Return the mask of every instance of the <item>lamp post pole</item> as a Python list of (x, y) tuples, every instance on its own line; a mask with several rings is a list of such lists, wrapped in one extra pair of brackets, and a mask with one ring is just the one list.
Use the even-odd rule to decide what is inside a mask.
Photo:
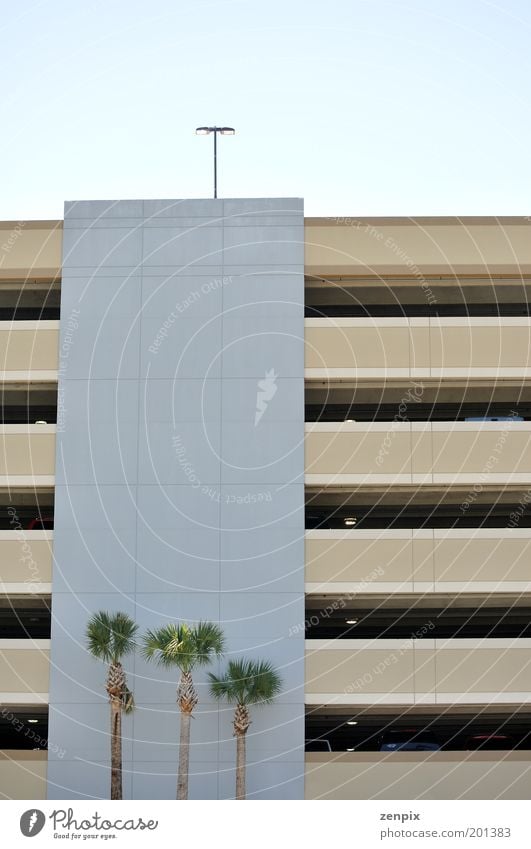
[(214, 198), (217, 199), (217, 139), (218, 129), (214, 128), (213, 136), (214, 138)]
[(225, 135), (235, 135), (235, 130), (231, 127), (204, 126), (196, 128), (196, 135), (204, 135), (213, 134), (214, 139), (214, 198), (217, 198), (217, 137), (218, 133)]

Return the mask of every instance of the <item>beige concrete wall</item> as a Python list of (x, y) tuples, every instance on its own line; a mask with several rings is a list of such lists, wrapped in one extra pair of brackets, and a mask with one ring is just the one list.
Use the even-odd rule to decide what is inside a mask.
[(62, 243), (63, 221), (0, 221), (0, 280), (50, 280), (60, 275), (62, 262)]
[(531, 640), (486, 639), (482, 641), (466, 639), (462, 640), (435, 641), (436, 666), (435, 687), (438, 696), (445, 695), (449, 700), (458, 699), (465, 702), (477, 701), (484, 702), (493, 694), (503, 701), (503, 694), (512, 693), (511, 702), (521, 701), (531, 702)]
[(467, 318), (455, 319), (431, 319), (429, 328), (430, 334), (429, 345), (431, 369), (455, 369), (467, 366), (474, 368), (529, 368), (531, 364), (531, 320), (507, 317), (502, 319), (493, 318), (472, 320)]
[(422, 285), (422, 274), (482, 274), (486, 272), (502, 274), (531, 273), (531, 222), (526, 218), (421, 218), (413, 220), (406, 218), (381, 218), (363, 219), (343, 217), (339, 218), (305, 218), (305, 269), (307, 274), (326, 275), (368, 274), (416, 276)]
[(55, 425), (0, 425), (0, 478), (14, 478), (16, 482), (20, 484), (19, 478), (26, 478), (45, 477), (53, 480), (55, 468), (55, 439), (56, 429)]
[(17, 530), (20, 524), (15, 514), (13, 520), (13, 530), (0, 530), (0, 588), (2, 584), (11, 593), (34, 592), (37, 585), (50, 585), (52, 572), (52, 545), (53, 531), (28, 530), (21, 527)]
[[(396, 701), (408, 703), (412, 700), (415, 689), (414, 675), (415, 671), (413, 650), (405, 645), (406, 641), (394, 640), (373, 641), (369, 644), (368, 640), (331, 641), (325, 645), (325, 641), (307, 640), (306, 645), (306, 659), (305, 688), (307, 693), (322, 695), (324, 703), (328, 703), (330, 694), (341, 694), (342, 700), (338, 699), (336, 703), (350, 703), (350, 696), (366, 695), (371, 694), (392, 695)], [(349, 644), (342, 648), (341, 643)]]
[[(509, 274), (529, 273), (531, 269), (531, 223), (525, 218), (448, 218), (392, 219), (380, 218), (359, 220), (355, 218), (305, 219), (305, 265), (307, 273), (326, 273), (330, 274), (363, 273), (412, 275), (455, 273), (482, 274), (486, 271)], [(61, 273), (63, 221), (0, 221), (0, 255), (3, 259), (0, 269), (0, 279), (47, 279)]]
[(35, 800), (46, 799), (47, 751), (11, 750), (0, 751), (0, 799), (7, 799)]
[[(17, 699), (10, 694), (26, 694), (34, 696), (36, 694), (44, 694), (48, 692), (49, 665), (49, 640), (2, 639), (0, 643), (0, 702), (17, 703)], [(34, 698), (33, 702), (39, 699)]]
[(434, 422), (313, 423), (306, 425), (306, 482), (311, 485), (350, 484), (426, 484), (497, 485), (501, 483), (531, 484), (531, 422)]
[(318, 585), (327, 585), (332, 590), (335, 585), (353, 587), (359, 585), (359, 592), (385, 592), (391, 589), (389, 585), (402, 587), (411, 590), (413, 582), (412, 531), (321, 531), (316, 531), (306, 531), (305, 540), (305, 578), (308, 591), (318, 591)]
[[(316, 319), (305, 319), (305, 368), (384, 368), (392, 366), (408, 370), (410, 364), (411, 328), (407, 320), (398, 319), (349, 319)], [(419, 353), (419, 364), (426, 367), (429, 363), (424, 363)]]
[(348, 593), (465, 592), (531, 592), (531, 576), (529, 566), (531, 551), (531, 528), (478, 528), (450, 529), (396, 530), (323, 530), (307, 531), (305, 540), (306, 590), (310, 593)]
[(336, 376), (415, 378), (419, 380), (442, 376), (487, 378), (529, 376), (531, 372), (531, 320), (519, 317), (495, 318), (310, 318), (305, 320), (305, 364), (307, 377)]
[[(443, 752), (429, 753), (411, 752), (381, 753), (377, 752), (337, 753), (306, 753), (306, 799), (366, 799), (528, 799), (531, 770), (531, 752), (512, 752)], [(398, 823), (381, 823), (381, 828), (396, 828)]]
[(55, 378), (58, 366), (59, 321), (20, 321), (16, 322), (0, 321), (0, 372), (7, 373), (12, 372), (21, 375), (26, 372), (32, 372), (27, 376), (37, 380), (44, 373), (55, 372)]
[(429, 614), (419, 630), (424, 632), (424, 638), (357, 640), (308, 640), (306, 644), (306, 700), (308, 704), (366, 705), (389, 704), (403, 705), (416, 704), (478, 704), (495, 703), (506, 704), (531, 703), (531, 639), (461, 639), (431, 640)]

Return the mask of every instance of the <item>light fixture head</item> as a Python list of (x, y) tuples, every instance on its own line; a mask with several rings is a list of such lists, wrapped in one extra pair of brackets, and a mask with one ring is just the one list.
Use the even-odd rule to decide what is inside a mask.
[(357, 518), (355, 517), (345, 517), (344, 522), (345, 526), (350, 527), (355, 526), (357, 523)]
[(48, 423), (44, 420), (36, 420), (35, 423), (37, 425), (45, 425)]
[(212, 128), (208, 127), (200, 127), (196, 128), (195, 133), (198, 135), (207, 135), (211, 133), (212, 132)]
[(351, 619), (347, 619), (345, 620), (347, 625), (354, 625), (358, 623), (358, 619), (357, 618), (353, 618)]
[(219, 129), (219, 132), (224, 135), (235, 135), (235, 129), (231, 127), (223, 127)]
[(356, 720), (349, 720), (351, 721), (347, 721), (347, 725), (352, 726), (354, 726), (358, 724), (358, 721)]
[(349, 752), (354, 752), (354, 748), (347, 748), (346, 751)]
[(27, 720), (28, 722), (29, 723), (34, 724), (38, 723), (38, 719), (37, 719), (32, 718)]

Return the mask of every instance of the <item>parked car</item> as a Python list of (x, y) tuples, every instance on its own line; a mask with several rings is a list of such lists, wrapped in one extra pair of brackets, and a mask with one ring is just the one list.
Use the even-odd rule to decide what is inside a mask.
[(486, 421), (487, 422), (510, 421), (524, 421), (524, 418), (520, 416), (484, 416), (482, 417), (467, 417), (464, 419), (465, 421), (476, 422)]
[(472, 750), (484, 749), (488, 750), (512, 750), (515, 746), (515, 740), (510, 734), (498, 733), (484, 733), (470, 736), (465, 743), (465, 750)]
[(437, 751), (441, 749), (441, 745), (432, 733), (422, 729), (412, 728), (397, 730), (391, 730), (384, 733), (380, 740), (379, 751)]
[(53, 530), (54, 524), (54, 520), (52, 516), (37, 516), (30, 520), (27, 527), (28, 530)]
[(330, 752), (332, 751), (330, 743), (327, 739), (320, 738), (318, 739), (307, 739), (305, 742), (305, 750), (308, 752)]

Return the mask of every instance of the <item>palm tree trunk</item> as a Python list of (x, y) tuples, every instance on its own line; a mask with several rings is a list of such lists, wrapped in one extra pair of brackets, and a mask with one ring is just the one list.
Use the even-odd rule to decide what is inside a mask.
[(122, 800), (122, 742), (121, 719), (121, 704), (118, 699), (112, 698), (110, 702), (111, 710), (111, 800)]
[(246, 800), (246, 733), (236, 733), (237, 748), (236, 767), (236, 800)]
[(188, 796), (189, 762), (190, 736), (190, 722), (192, 713), (198, 702), (198, 697), (190, 671), (182, 671), (177, 690), (177, 702), (180, 708), (181, 714), (179, 760), (177, 791), (177, 800), (186, 800)]
[(188, 799), (189, 761), (190, 737), (190, 727), (191, 713), (181, 711), (180, 737), (177, 794), (177, 800), (184, 800)]

